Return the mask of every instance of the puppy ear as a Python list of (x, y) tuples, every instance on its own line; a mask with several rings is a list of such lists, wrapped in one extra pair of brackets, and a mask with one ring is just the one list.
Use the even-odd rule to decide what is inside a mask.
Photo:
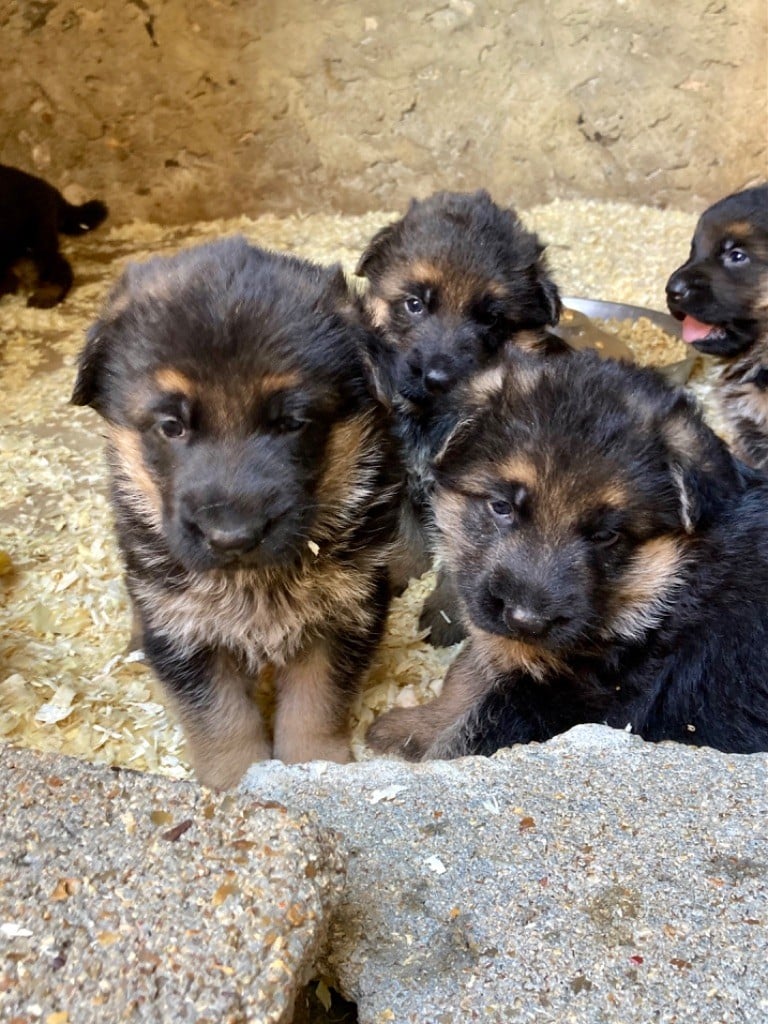
[(678, 500), (678, 512), (681, 524), (687, 534), (692, 535), (718, 514), (723, 504), (744, 487), (738, 465), (725, 444), (702, 422), (693, 396), (680, 391), (675, 397), (669, 414), (664, 417), (658, 428), (668, 445), (670, 478)]
[(453, 416), (447, 414), (443, 416), (441, 424), (435, 424), (435, 434), (440, 435), (431, 462), (438, 480), (445, 478), (444, 473), (449, 454), (460, 444), (471, 437), (476, 431), (478, 416), (478, 411), (465, 411), (461, 412), (457, 410)]
[(382, 228), (373, 236), (359, 260), (355, 269), (355, 275), (370, 279), (375, 277), (382, 264), (386, 259), (390, 250), (399, 237), (401, 228), (401, 221), (397, 221)]
[(78, 358), (78, 372), (70, 400), (71, 404), (79, 406), (91, 406), (97, 410), (101, 410), (103, 395), (103, 367), (106, 344), (102, 334), (103, 322), (99, 321), (88, 330), (86, 337), (86, 343)]
[(545, 318), (544, 323), (553, 327), (558, 323), (562, 309), (562, 304), (558, 288), (547, 272), (546, 267), (541, 260), (537, 266), (537, 281), (542, 312)]

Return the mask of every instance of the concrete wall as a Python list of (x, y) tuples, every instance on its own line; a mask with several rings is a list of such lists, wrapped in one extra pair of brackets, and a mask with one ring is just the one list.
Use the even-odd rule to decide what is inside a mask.
[(4, 67), (0, 107), (0, 160), (40, 173), (77, 198), (84, 192), (102, 195), (112, 204), (113, 222), (139, 217), (169, 223), (263, 211), (399, 209), (410, 196), (440, 188), (489, 187), (498, 198), (524, 205), (559, 197), (617, 198), (696, 210), (724, 193), (768, 177), (768, 6), (764, 0), (542, 0), (434, 0), (343, 2), (336, 0), (8, 0), (0, 5), (0, 50)]

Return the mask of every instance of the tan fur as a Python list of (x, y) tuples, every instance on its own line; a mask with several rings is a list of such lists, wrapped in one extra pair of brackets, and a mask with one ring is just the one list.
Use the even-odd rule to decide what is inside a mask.
[(724, 237), (736, 240), (747, 240), (753, 235), (753, 227), (749, 221), (744, 220), (742, 221), (736, 221), (732, 222), (725, 227), (723, 231)]
[(492, 401), (494, 396), (500, 393), (505, 374), (505, 368), (501, 365), (496, 365), (477, 373), (471, 380), (467, 389), (471, 403), (475, 404), (484, 405)]
[(368, 414), (334, 425), (328, 442), (325, 471), (318, 484), (317, 495), (319, 503), (330, 508), (344, 506), (357, 508), (365, 495), (370, 494), (373, 476), (378, 468), (374, 465), (367, 465), (361, 458), (361, 452), (365, 450), (365, 443), (372, 430), (372, 417)]
[(277, 702), (274, 731), (274, 756), (287, 763), (298, 763), (314, 760), (325, 760), (346, 764), (351, 758), (345, 715), (339, 713), (337, 702), (337, 690), (331, 675), (327, 648), (319, 641), (310, 651), (278, 672), (276, 682)]
[(233, 659), (225, 654), (220, 654), (213, 675), (212, 684), (206, 696), (206, 705), (200, 708), (174, 701), (175, 709), (183, 727), (189, 759), (200, 782), (213, 788), (224, 789), (234, 786), (252, 763), (270, 758), (271, 750), (260, 711), (248, 694), (251, 678), (238, 669)]
[(500, 673), (526, 672), (538, 680), (542, 680), (551, 672), (567, 672), (567, 666), (561, 659), (541, 647), (518, 640), (483, 631), (472, 623), (468, 623), (468, 632), (477, 650), (480, 662), (489, 664)]
[(260, 378), (257, 385), (258, 393), (262, 396), (266, 396), (286, 390), (299, 387), (302, 382), (300, 375), (294, 372), (289, 373), (271, 374), (267, 374)]
[(676, 593), (683, 584), (682, 574), (685, 564), (685, 552), (679, 541), (675, 537), (663, 536), (650, 540), (635, 552), (632, 563), (624, 573), (613, 595), (613, 606), (602, 630), (605, 637), (619, 636), (629, 639), (638, 639), (656, 626), (674, 601)]
[(162, 521), (162, 499), (157, 486), (145, 466), (139, 436), (132, 430), (112, 424), (107, 424), (108, 444), (112, 450), (111, 455), (118, 473), (117, 483), (123, 493), (130, 496), (132, 503), (145, 519), (159, 527)]
[(358, 569), (324, 562), (321, 548), (315, 564), (287, 579), (285, 575), (244, 569), (235, 572), (211, 571), (204, 574), (187, 573), (185, 589), (159, 594), (153, 584), (139, 579), (133, 582), (134, 591), (155, 629), (171, 637), (180, 647), (190, 649), (200, 645), (234, 647), (248, 663), (249, 671), (256, 672), (268, 662), (283, 665), (298, 653), (309, 631), (323, 629), (330, 615), (347, 615), (349, 620), (364, 624), (369, 622), (370, 577)]
[(536, 489), (537, 475), (535, 466), (528, 460), (521, 456), (514, 454), (494, 469), (494, 475), (499, 479), (512, 483), (520, 483), (532, 491)]
[(172, 393), (180, 393), (191, 399), (196, 395), (197, 388), (195, 383), (177, 369), (172, 367), (162, 367), (155, 372), (154, 379), (157, 386), (160, 391)]
[(368, 295), (366, 298), (366, 306), (368, 310), (372, 324), (379, 329), (383, 329), (387, 327), (389, 322), (389, 303), (383, 298), (376, 296)]

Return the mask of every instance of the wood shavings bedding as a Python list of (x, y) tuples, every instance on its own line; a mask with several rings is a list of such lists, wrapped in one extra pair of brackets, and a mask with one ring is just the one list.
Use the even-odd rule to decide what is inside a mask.
[[(169, 228), (139, 222), (67, 241), (63, 249), (75, 267), (76, 285), (64, 304), (52, 310), (27, 309), (24, 295), (4, 297), (0, 302), (0, 372), (4, 397), (0, 425), (0, 736), (24, 745), (181, 778), (188, 775), (179, 728), (165, 711), (159, 689), (139, 656), (123, 654), (129, 633), (129, 614), (107, 497), (100, 420), (91, 410), (69, 407), (76, 355), (106, 292), (128, 260), (138, 260), (237, 232), (256, 243), (325, 262), (340, 261), (350, 275), (370, 235), (396, 215), (374, 211), (363, 216), (302, 215), (221, 221)], [(547, 242), (550, 264), (563, 293), (664, 308), (664, 281), (686, 255), (696, 217), (678, 212), (586, 201), (558, 202), (522, 212), (523, 220)], [(354, 712), (353, 754), (367, 757), (362, 738), (373, 717), (390, 706), (420, 703), (436, 694), (455, 650), (434, 650), (420, 639), (417, 628), (418, 611), (433, 582), (427, 575), (393, 603), (387, 633)]]

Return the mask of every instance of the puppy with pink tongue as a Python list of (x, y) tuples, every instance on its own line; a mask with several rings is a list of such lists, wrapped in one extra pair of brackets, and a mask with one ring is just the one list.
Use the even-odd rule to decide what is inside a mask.
[(761, 469), (768, 469), (768, 183), (726, 197), (707, 209), (702, 215), (695, 230), (688, 260), (671, 275), (666, 287), (668, 305), (672, 314), (682, 322), (682, 338), (701, 352), (717, 358), (721, 366), (715, 394), (724, 421), (729, 429), (734, 450), (746, 462)]

